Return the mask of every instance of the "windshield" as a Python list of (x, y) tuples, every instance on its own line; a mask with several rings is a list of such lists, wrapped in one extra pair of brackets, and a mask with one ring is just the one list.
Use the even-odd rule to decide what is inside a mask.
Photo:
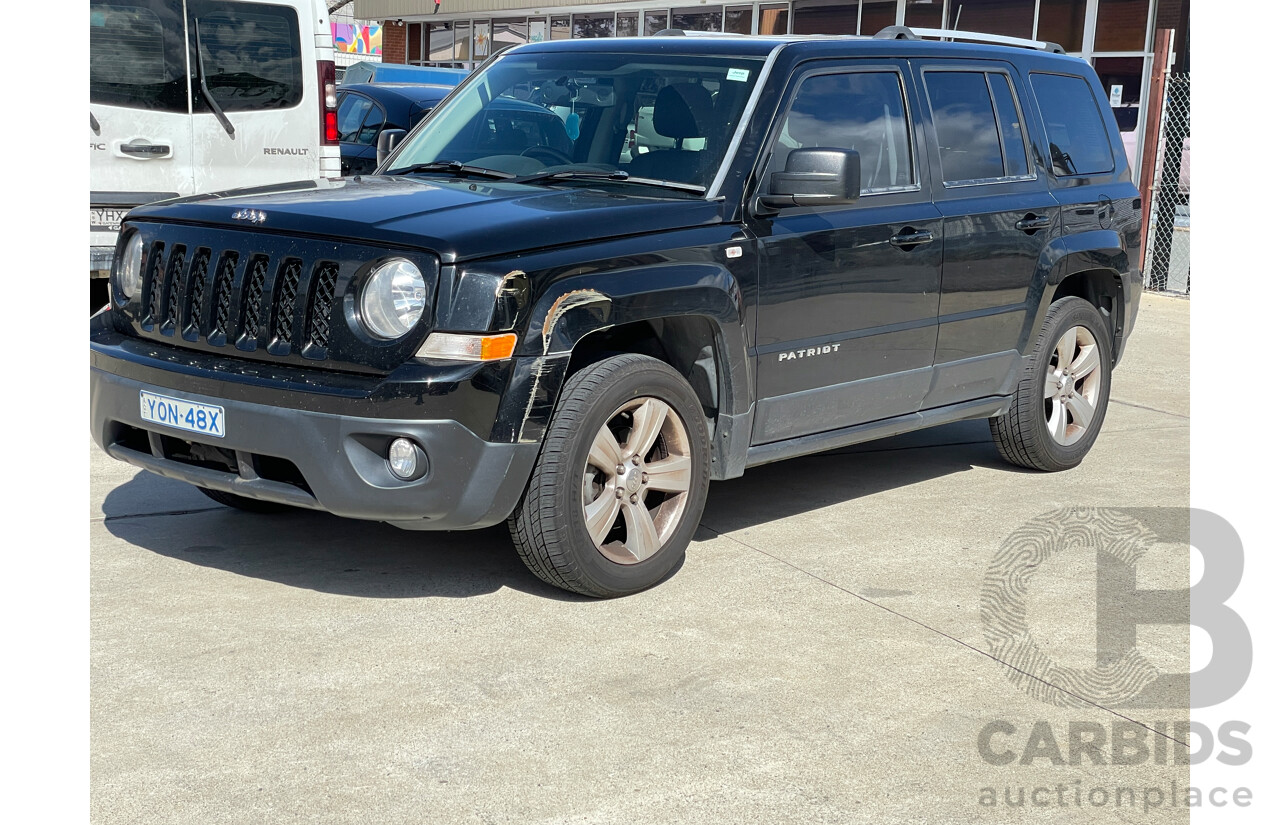
[(692, 194), (704, 192), (716, 175), (763, 62), (755, 58), (565, 52), (516, 54), (505, 56), (471, 79), (406, 142), (389, 172), (443, 173), (439, 166), (450, 162), (560, 185), (574, 182), (643, 185), (645, 181), (679, 183)]

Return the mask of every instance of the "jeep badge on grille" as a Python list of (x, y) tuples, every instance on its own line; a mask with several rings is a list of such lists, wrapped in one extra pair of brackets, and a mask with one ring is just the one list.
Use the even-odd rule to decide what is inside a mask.
[(265, 212), (251, 209), (239, 209), (232, 214), (232, 220), (244, 220), (259, 224), (265, 222), (266, 218)]

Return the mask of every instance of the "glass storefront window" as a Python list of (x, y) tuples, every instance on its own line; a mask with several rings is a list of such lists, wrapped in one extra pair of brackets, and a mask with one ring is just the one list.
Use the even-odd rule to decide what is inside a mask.
[(751, 34), (752, 18), (752, 6), (730, 6), (725, 9), (724, 32), (743, 34)]
[(614, 36), (614, 15), (611, 11), (606, 13), (582, 14), (576, 14), (572, 16), (572, 37), (576, 39), (581, 38), (591, 38), (610, 37)]
[(507, 46), (524, 44), (529, 42), (527, 18), (495, 19), (492, 24), (492, 37), (495, 50)]
[(1040, 0), (1040, 12), (1038, 28), (1036, 35), (1036, 39), (1057, 43), (1069, 52), (1078, 52), (1082, 50), (1087, 0)]
[[(906, 7), (904, 24), (909, 27), (918, 28), (931, 28), (935, 29), (942, 28), (943, 19), (942, 14), (942, 0), (909, 0)], [(864, 32), (873, 34), (875, 32)]]
[(616, 36), (621, 37), (633, 37), (638, 35), (639, 31), (638, 29), (639, 19), (638, 13), (619, 12), (617, 16), (616, 32)]
[(645, 11), (645, 27), (644, 34), (647, 36), (652, 36), (665, 29), (669, 28), (669, 21), (667, 10)]
[(722, 31), (723, 15), (723, 8), (719, 6), (702, 6), (700, 7), (672, 8), (672, 25), (670, 27), (687, 31), (698, 31), (717, 32)]
[(860, 33), (864, 35), (873, 35), (886, 27), (896, 25), (896, 2), (892, 0), (862, 0), (861, 29)]
[(789, 33), (789, 6), (785, 3), (764, 5), (760, 6), (759, 33), (763, 35), (781, 35)]
[(952, 24), (949, 28), (954, 30), (980, 32), (1028, 39), (1032, 37), (1034, 20), (1035, 4), (1024, 0), (964, 0), (964, 3), (952, 3)]
[(551, 17), (551, 41), (559, 40), (570, 39), (570, 19), (567, 15), (562, 17)]
[(469, 21), (456, 23), (455, 27), (454, 59), (458, 61), (466, 61), (471, 59), (471, 26)]
[(1145, 49), (1148, 10), (1149, 5), (1147, 0), (1099, 0), (1094, 48), (1095, 51), (1141, 51)]
[[(839, 2), (839, 0), (796, 0), (794, 7), (794, 15), (793, 32), (799, 34), (823, 34), (832, 35), (857, 34), (858, 2)], [(896, 1), (890, 4), (896, 8)]]
[(453, 60), (453, 23), (433, 23), (428, 25), (427, 35), (428, 39), (428, 52), (429, 60), (433, 62), (449, 62)]

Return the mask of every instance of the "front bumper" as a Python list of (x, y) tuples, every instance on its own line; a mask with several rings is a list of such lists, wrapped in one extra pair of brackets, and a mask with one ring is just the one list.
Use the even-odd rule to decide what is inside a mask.
[[(388, 522), (406, 529), (439, 530), (483, 528), (503, 521), (515, 507), (531, 473), (540, 446), (535, 443), (495, 443), (484, 440), (455, 419), (376, 418), (307, 409), (306, 393), (283, 393), (280, 406), (234, 399), (235, 382), (228, 382), (227, 392), (192, 392), (91, 367), (91, 422), (93, 439), (111, 456), (152, 472), (203, 487), (252, 498), (330, 512), (339, 516)], [(221, 438), (200, 435), (142, 420), (139, 392), (144, 390), (201, 404), (221, 406), (225, 411), (225, 436)], [(393, 477), (385, 463), (386, 448), (394, 437), (412, 438), (425, 450), (429, 467), (424, 477), (408, 483)]]

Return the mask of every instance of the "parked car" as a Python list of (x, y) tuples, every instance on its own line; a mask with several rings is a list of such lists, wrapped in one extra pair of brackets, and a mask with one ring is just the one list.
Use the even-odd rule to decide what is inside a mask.
[(438, 104), (454, 87), (445, 85), (399, 84), (345, 84), (339, 88), (338, 113), (337, 117), (341, 154), (341, 175), (370, 174), (377, 166), (376, 151), (378, 135), (385, 129), (410, 130)]
[[(378, 135), (389, 129), (412, 130), (453, 88), (434, 85), (353, 84), (343, 87), (338, 108), (338, 120), (342, 154), (342, 175), (369, 174), (376, 170)], [(496, 150), (517, 146), (524, 149), (540, 147), (567, 153), (571, 147), (563, 120), (548, 108), (512, 98), (504, 98), (492, 105), (477, 141)]]
[(90, 4), (90, 256), (91, 306), (96, 309), (107, 301), (106, 284), (122, 219), (130, 209), (141, 204), (205, 192), (339, 174), (338, 134), (333, 130), (335, 73), (328, 16), (325, 0), (272, 0), (268, 3), (237, 0), (92, 0)]
[[(664, 37), (531, 43), (500, 54), (468, 79), (386, 158), (381, 175), (230, 193), (137, 209), (125, 222), (112, 279), (112, 308), (91, 320), (91, 433), (112, 457), (197, 486), (215, 501), (250, 511), (291, 505), (418, 530), (474, 529), (507, 522), (518, 553), (535, 575), (560, 588), (604, 598), (654, 586), (677, 567), (699, 523), (710, 480), (738, 477), (749, 467), (964, 419), (987, 418), (999, 453), (1012, 464), (1049, 472), (1077, 467), (1095, 443), (1107, 411), (1110, 382), (1138, 313), (1140, 204), (1106, 94), (1088, 63), (1041, 47), (928, 41), (894, 27), (874, 38)], [(629, 127), (652, 92), (652, 130), (672, 144), (629, 155)]]

